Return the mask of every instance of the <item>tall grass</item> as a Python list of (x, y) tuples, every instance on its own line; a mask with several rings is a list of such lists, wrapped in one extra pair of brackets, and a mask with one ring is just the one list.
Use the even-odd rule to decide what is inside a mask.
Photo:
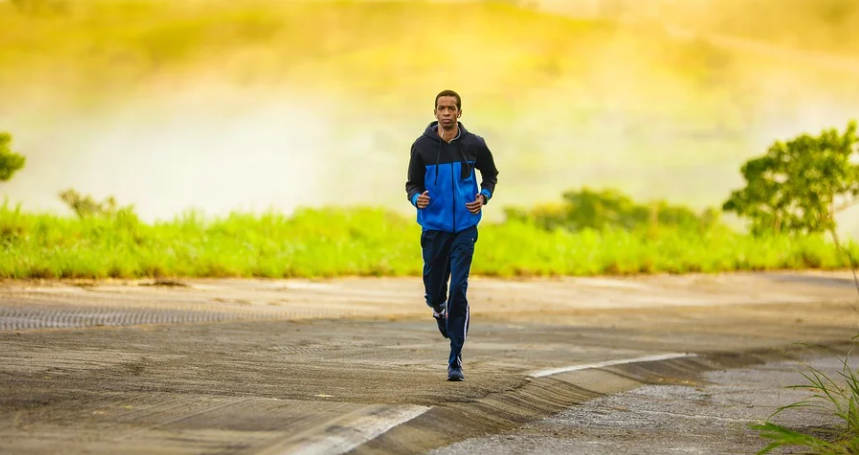
[(802, 447), (810, 451), (814, 455), (847, 455), (859, 453), (859, 377), (854, 369), (849, 366), (849, 355), (842, 359), (842, 369), (833, 377), (811, 366), (806, 366), (806, 371), (801, 373), (808, 383), (791, 386), (788, 388), (805, 389), (812, 391), (812, 395), (807, 399), (779, 408), (771, 417), (787, 411), (799, 408), (812, 408), (821, 410), (835, 417), (842, 425), (835, 429), (816, 429), (819, 436), (788, 428), (770, 421), (750, 427), (760, 433), (761, 437), (773, 441), (757, 453), (763, 455), (782, 447)]
[[(418, 225), (410, 219), (375, 208), (329, 208), (300, 210), (292, 216), (274, 213), (256, 215), (239, 213), (211, 220), (191, 211), (172, 220), (148, 224), (140, 221), (132, 214), (81, 218), (23, 212), (5, 205), (0, 210), (0, 278), (268, 277), (419, 276), (422, 269)], [(729, 271), (818, 268), (845, 268), (849, 263), (822, 236), (753, 238), (720, 227), (704, 230), (665, 229), (647, 234), (616, 230), (571, 232), (563, 230), (546, 231), (530, 223), (481, 224), (473, 268), (473, 274), (498, 277), (657, 273), (718, 272)]]

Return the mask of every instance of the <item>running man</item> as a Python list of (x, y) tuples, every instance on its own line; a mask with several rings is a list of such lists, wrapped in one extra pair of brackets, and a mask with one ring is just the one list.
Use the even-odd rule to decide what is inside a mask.
[[(436, 96), (434, 111), (435, 121), (431, 122), (420, 137), (413, 143), (405, 188), (410, 202), (417, 208), (417, 221), (422, 228), (421, 240), (425, 297), (442, 335), (450, 340), (450, 351), (448, 367), (448, 381), (464, 381), (461, 354), (469, 328), (469, 306), (467, 298), (468, 277), (478, 236), (477, 226), (482, 216), (482, 208), (493, 196), (498, 174), (492, 154), (483, 138), (466, 130), (459, 120), (462, 114), (461, 98), (455, 91), (445, 90)], [(482, 174), (481, 189), (478, 189), (475, 168)], [(448, 279), (450, 283), (450, 292), (448, 297)]]

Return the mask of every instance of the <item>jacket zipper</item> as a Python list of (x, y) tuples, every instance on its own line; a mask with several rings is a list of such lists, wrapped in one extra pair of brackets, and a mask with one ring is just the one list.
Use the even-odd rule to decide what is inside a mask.
[(451, 172), (451, 179), (453, 198), (452, 197), (453, 204), (452, 202), (453, 208), (452, 212), (453, 216), (453, 232), (456, 233), (456, 195), (455, 180), (453, 168), (453, 163), (452, 161), (450, 166)]

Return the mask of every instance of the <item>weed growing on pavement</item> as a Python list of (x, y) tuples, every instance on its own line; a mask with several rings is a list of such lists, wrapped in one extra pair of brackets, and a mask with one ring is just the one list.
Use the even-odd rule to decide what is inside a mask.
[(835, 378), (809, 365), (804, 366), (807, 371), (801, 372), (808, 384), (795, 385), (788, 388), (809, 390), (814, 394), (807, 399), (784, 406), (776, 410), (772, 417), (789, 410), (801, 408), (812, 408), (824, 410), (843, 422), (843, 426), (834, 430), (818, 430), (826, 439), (810, 434), (790, 429), (770, 421), (757, 425), (751, 425), (752, 429), (758, 431), (761, 437), (773, 441), (757, 453), (762, 455), (782, 447), (804, 447), (816, 455), (843, 455), (859, 453), (859, 379), (855, 370), (849, 366), (849, 353), (842, 361), (842, 367)]

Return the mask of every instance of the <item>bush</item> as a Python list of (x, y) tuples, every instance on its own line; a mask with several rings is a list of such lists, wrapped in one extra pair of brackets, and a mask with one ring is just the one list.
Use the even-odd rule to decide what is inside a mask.
[(618, 229), (629, 231), (655, 230), (662, 227), (698, 230), (706, 230), (720, 223), (717, 210), (709, 209), (698, 215), (687, 207), (669, 204), (665, 201), (654, 201), (644, 204), (637, 203), (619, 191), (610, 189), (595, 191), (584, 188), (576, 191), (569, 191), (563, 194), (563, 203), (538, 206), (530, 210), (514, 207), (505, 209), (506, 219), (532, 223), (548, 230), (562, 228), (574, 232), (589, 229), (599, 230)]

